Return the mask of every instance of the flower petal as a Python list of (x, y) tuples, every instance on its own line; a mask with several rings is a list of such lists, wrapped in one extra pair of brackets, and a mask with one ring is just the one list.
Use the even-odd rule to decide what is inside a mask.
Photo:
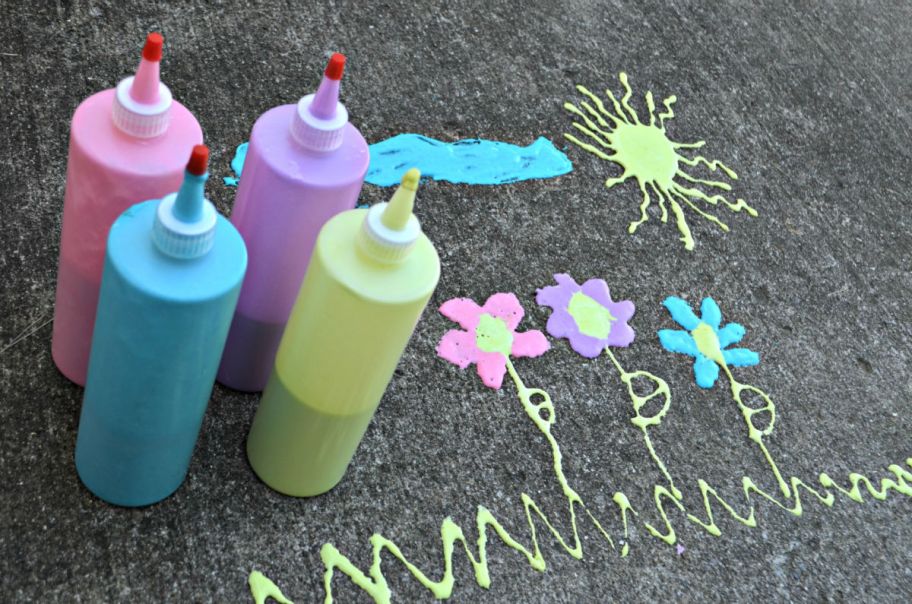
[(602, 279), (589, 279), (581, 286), (580, 290), (584, 294), (595, 300), (607, 308), (612, 305), (612, 301), (607, 283)]
[(536, 297), (536, 302), (541, 306), (545, 306), (549, 307), (555, 311), (562, 308), (566, 308), (572, 295), (570, 291), (564, 289), (559, 286), (546, 286), (537, 290)]
[(510, 331), (514, 331), (524, 316), (524, 311), (518, 299), (514, 293), (496, 293), (488, 298), (482, 308), (482, 311), (503, 320)]
[(745, 333), (745, 328), (741, 325), (737, 323), (729, 323), (717, 331), (719, 346), (723, 349), (732, 344), (738, 343), (743, 337)]
[(723, 357), (728, 365), (741, 367), (757, 365), (760, 362), (759, 355), (755, 352), (745, 348), (734, 348), (736, 349), (723, 350)]
[(701, 317), (703, 322), (708, 324), (714, 330), (718, 330), (721, 323), (722, 317), (721, 310), (716, 302), (710, 297), (703, 298), (701, 305)]
[(541, 355), (550, 348), (550, 344), (544, 334), (538, 330), (530, 330), (526, 332), (516, 332), (514, 335), (511, 352), (512, 356), (517, 357), (536, 357)]
[(658, 331), (658, 336), (663, 347), (667, 350), (672, 352), (684, 354), (694, 357), (698, 357), (698, 352), (696, 344), (693, 338), (689, 332), (681, 330), (676, 330), (664, 329)]
[(439, 312), (465, 329), (472, 332), (478, 324), (478, 320), (483, 310), (474, 301), (468, 298), (454, 298), (443, 303), (439, 309)]
[(547, 322), (546, 329), (551, 336), (557, 338), (566, 338), (576, 333), (580, 332), (572, 316), (566, 310), (560, 309), (556, 309), (550, 316)]
[(627, 322), (631, 319), (635, 312), (635, 306), (633, 302), (628, 300), (621, 300), (610, 305), (608, 309), (618, 322)]
[(681, 298), (671, 296), (666, 298), (663, 304), (676, 322), (687, 330), (690, 331), (696, 328), (700, 321), (693, 312), (689, 305)]
[(632, 343), (635, 337), (634, 330), (625, 322), (617, 321), (612, 324), (611, 331), (606, 339), (607, 345), (615, 347), (627, 347)]
[(576, 292), (580, 290), (580, 287), (570, 275), (565, 273), (560, 273), (553, 276), (558, 285), (544, 287), (537, 290), (536, 300), (538, 304), (555, 308), (566, 307), (569, 302), (570, 297)]
[(444, 334), (439, 343), (436, 349), (438, 356), (464, 369), (477, 360), (478, 349), (476, 345), (475, 338), (471, 333), (461, 330), (453, 329)]
[(719, 366), (713, 361), (699, 353), (694, 364), (695, 381), (700, 388), (708, 389), (712, 388), (718, 377), (719, 373)]
[(487, 387), (494, 389), (501, 389), (503, 378), (506, 371), (506, 365), (507, 359), (503, 354), (496, 352), (487, 352), (479, 351), (477, 356), (476, 365), (476, 369), (479, 376)]
[(568, 339), (572, 349), (577, 353), (586, 358), (597, 358), (606, 347), (606, 342), (595, 337), (589, 336), (577, 331), (569, 335)]

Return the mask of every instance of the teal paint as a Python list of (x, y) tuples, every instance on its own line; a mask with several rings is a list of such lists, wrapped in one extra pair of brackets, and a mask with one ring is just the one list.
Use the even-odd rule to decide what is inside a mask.
[[(531, 145), (524, 147), (502, 142), (477, 139), (468, 139), (447, 143), (418, 134), (400, 134), (370, 146), (370, 163), (365, 181), (371, 184), (384, 187), (397, 185), (406, 171), (412, 167), (417, 167), (425, 178), (456, 183), (479, 185), (497, 185), (532, 179), (546, 179), (572, 172), (571, 161), (547, 139), (541, 136)], [(242, 170), (247, 149), (247, 142), (238, 147), (231, 166), (237, 177), (224, 177), (225, 185), (236, 186)]]
[(447, 143), (417, 134), (401, 134), (370, 146), (371, 161), (366, 178), (367, 182), (380, 186), (390, 186), (398, 184), (405, 172), (412, 167), (417, 167), (424, 177), (435, 180), (478, 185), (500, 185), (524, 180), (550, 178), (571, 172), (572, 165), (567, 156), (555, 148), (548, 139), (541, 137), (525, 148), (508, 143), (478, 139), (468, 139)]
[(245, 142), (237, 147), (235, 154), (230, 164), (232, 169), (235, 173), (235, 177), (223, 177), (224, 184), (228, 186), (237, 186), (246, 158), (249, 142)]

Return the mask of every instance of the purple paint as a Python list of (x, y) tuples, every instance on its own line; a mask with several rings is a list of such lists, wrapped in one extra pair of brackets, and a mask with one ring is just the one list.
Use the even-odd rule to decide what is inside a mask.
[(341, 212), (355, 207), (369, 163), (369, 147), (360, 132), (349, 123), (346, 109), (338, 100), (344, 57), (336, 53), (330, 61), (317, 93), (305, 97), (297, 104), (279, 106), (264, 113), (254, 125), (231, 220), (246, 241), (249, 258), (248, 269), (218, 374), (218, 381), (234, 389), (253, 392), (262, 390), (267, 382), (284, 328), (304, 277), (318, 232), (329, 219)]

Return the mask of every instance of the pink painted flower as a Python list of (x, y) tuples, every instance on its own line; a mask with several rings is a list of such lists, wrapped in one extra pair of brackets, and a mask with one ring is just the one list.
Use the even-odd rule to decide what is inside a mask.
[(533, 330), (520, 333), (515, 331), (525, 313), (514, 293), (498, 293), (489, 297), (483, 306), (477, 305), (473, 300), (466, 298), (454, 298), (444, 303), (439, 310), (443, 315), (457, 323), (465, 330), (452, 329), (445, 334), (438, 345), (437, 352), (440, 357), (455, 364), (464, 369), (474, 363), (478, 374), (486, 386), (495, 389), (500, 389), (507, 366), (508, 357), (538, 357), (551, 347), (541, 331)]
[(587, 358), (597, 358), (606, 347), (627, 347), (635, 338), (634, 330), (627, 324), (636, 309), (631, 301), (612, 302), (606, 281), (599, 279), (590, 279), (580, 286), (569, 274), (555, 274), (554, 278), (558, 285), (545, 287), (538, 290), (536, 299), (539, 305), (551, 307), (554, 311), (549, 318), (546, 328), (549, 334), (557, 338), (567, 338), (574, 351)]

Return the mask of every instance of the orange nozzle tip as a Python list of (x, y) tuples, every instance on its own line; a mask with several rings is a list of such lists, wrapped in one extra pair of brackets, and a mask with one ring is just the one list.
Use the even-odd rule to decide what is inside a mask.
[(340, 53), (334, 53), (330, 59), (325, 70), (324, 75), (330, 79), (335, 80), (341, 80), (343, 75), (346, 59), (344, 55)]
[(159, 32), (152, 32), (148, 34), (142, 53), (143, 59), (154, 62), (158, 62), (162, 59), (163, 37)]
[(186, 168), (188, 173), (198, 176), (204, 175), (207, 171), (209, 158), (209, 150), (207, 146), (201, 144), (194, 146)]

